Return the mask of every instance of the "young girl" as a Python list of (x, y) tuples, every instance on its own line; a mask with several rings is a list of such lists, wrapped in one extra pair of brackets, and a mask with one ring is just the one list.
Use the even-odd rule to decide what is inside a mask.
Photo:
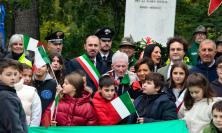
[(22, 68), (23, 68), (21, 73), (22, 75), (23, 80), (24, 78), (24, 84), (27, 85), (32, 86), (32, 77), (33, 75), (32, 68), (25, 64), (22, 64)]
[(51, 53), (49, 56), (49, 57), (51, 61), (51, 66), (55, 74), (54, 80), (56, 78), (58, 80), (59, 84), (61, 84), (62, 86), (64, 79), (64, 63), (62, 57), (62, 56), (57, 53)]
[(219, 98), (213, 98), (213, 94), (214, 96), (212, 89), (210, 88), (208, 80), (201, 74), (199, 73), (194, 73), (190, 75), (189, 75), (187, 79), (187, 90), (184, 97), (184, 103), (179, 111), (178, 117), (185, 120), (190, 131), (190, 133), (202, 133), (203, 130), (206, 125), (209, 124), (212, 118), (211, 114), (211, 110), (212, 106), (215, 102), (219, 100)]
[(183, 103), (184, 95), (186, 91), (185, 86), (185, 82), (189, 74), (189, 72), (187, 66), (183, 63), (177, 63), (173, 65), (172, 66), (170, 73), (170, 77), (171, 77), (169, 81), (169, 86), (166, 91), (170, 99), (174, 102), (175, 102), (175, 103), (177, 107), (177, 111), (178, 111), (182, 104)]
[[(72, 73), (67, 75), (64, 80), (64, 85), (63, 83), (62, 88), (58, 88), (58, 89), (62, 89), (63, 96), (60, 100), (58, 104), (56, 116), (56, 120), (51, 121), (51, 125), (64, 126), (75, 126), (80, 125), (78, 126), (89, 125), (96, 125), (97, 123), (97, 119), (95, 111), (93, 107), (90, 103), (90, 93), (86, 91), (84, 91), (84, 82), (82, 77), (78, 73), (74, 72)], [(46, 125), (48, 121), (47, 119), (50, 118), (50, 110), (51, 104), (46, 110), (46, 111), (43, 116), (42, 121), (42, 125)]]

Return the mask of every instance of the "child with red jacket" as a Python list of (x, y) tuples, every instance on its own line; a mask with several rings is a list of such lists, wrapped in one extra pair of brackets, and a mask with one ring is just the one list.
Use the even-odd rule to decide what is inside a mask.
[[(90, 98), (91, 94), (88, 92), (84, 90), (84, 83), (83, 79), (79, 73), (74, 72), (70, 74), (68, 74), (65, 78), (64, 83), (60, 89), (62, 89), (63, 96), (59, 101), (57, 109), (56, 118), (55, 116), (56, 119), (51, 121), (51, 125), (56, 126), (54, 125), (61, 126), (78, 126), (93, 125), (97, 125), (97, 119), (95, 111), (93, 107), (90, 103)], [(46, 126), (48, 121), (47, 119), (50, 118), (50, 110), (51, 106), (52, 105), (48, 106), (43, 116), (42, 121), (42, 125)]]
[(113, 125), (117, 124), (121, 120), (119, 116), (118, 116), (116, 112), (113, 108), (111, 104), (111, 102), (115, 97), (116, 99), (117, 95), (115, 92), (114, 80), (108, 75), (103, 75), (99, 80), (99, 88), (97, 92), (95, 94), (92, 101), (97, 114), (98, 119), (99, 121), (99, 125)]

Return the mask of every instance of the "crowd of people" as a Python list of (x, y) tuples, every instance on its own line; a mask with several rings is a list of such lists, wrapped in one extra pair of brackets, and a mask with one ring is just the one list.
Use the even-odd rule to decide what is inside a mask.
[[(222, 35), (216, 41), (207, 38), (207, 31), (205, 27), (201, 25), (195, 29), (193, 36), (193, 42), (189, 46), (185, 39), (177, 36), (169, 38), (166, 44), (167, 60), (163, 60), (163, 47), (154, 41), (147, 41), (139, 59), (136, 59), (135, 52), (136, 45), (131, 36), (123, 37), (118, 49), (115, 53), (111, 50), (114, 33), (112, 29), (106, 27), (98, 30), (93, 34), (86, 37), (84, 45), (85, 53), (80, 56), (73, 59), (67, 59), (62, 56), (64, 33), (60, 31), (53, 32), (44, 39), (48, 42), (45, 49), (52, 64), (46, 64), (34, 70), (31, 68), (34, 62), (33, 53), (25, 49), (22, 33), (12, 35), (9, 41), (9, 46), (8, 53), (0, 59), (0, 103), (2, 106), (0, 109), (0, 132), (7, 132), (20, 133), (27, 132), (27, 127), (40, 126), (76, 126), (111, 125), (145, 123), (181, 119), (186, 121), (187, 127), (191, 133), (211, 133), (222, 132), (222, 44)], [(126, 92), (128, 92), (132, 100), (137, 111), (126, 118), (122, 120), (112, 107), (111, 101)], [(53, 108), (55, 97), (60, 98), (57, 107)]]

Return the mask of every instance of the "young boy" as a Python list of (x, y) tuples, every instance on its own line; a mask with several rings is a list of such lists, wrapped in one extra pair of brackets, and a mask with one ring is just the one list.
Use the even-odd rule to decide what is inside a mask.
[(211, 123), (206, 127), (204, 129), (203, 133), (221, 133), (222, 131), (222, 101), (219, 101), (215, 103), (214, 104), (212, 107), (212, 114), (213, 118)]
[(119, 122), (120, 122), (119, 116), (117, 116), (115, 111), (112, 106), (110, 102), (115, 98), (117, 97), (116, 93), (115, 92), (114, 80), (108, 75), (103, 75), (99, 80), (99, 88), (97, 92), (95, 94), (92, 101), (96, 111), (99, 122), (99, 125), (113, 125), (118, 123)]
[(216, 64), (216, 69), (218, 77), (218, 79), (217, 79), (212, 82), (211, 83), (211, 87), (214, 91), (216, 95), (216, 96), (221, 97), (222, 97), (222, 88), (221, 90), (222, 86), (222, 56), (218, 57), (215, 64)]
[(48, 67), (47, 65), (43, 65), (43, 66), (39, 68), (34, 72), (34, 76), (33, 85), (37, 90), (39, 96), (41, 100), (42, 106), (42, 114), (44, 114), (44, 112), (50, 103), (54, 100), (56, 92), (56, 87), (57, 85), (55, 80), (50, 75), (48, 71)]
[(152, 72), (145, 76), (145, 81), (142, 85), (142, 91), (143, 95), (139, 96), (134, 102), (134, 104), (139, 116), (139, 119), (135, 113), (130, 116), (128, 120), (128, 123), (144, 123), (169, 120), (177, 119), (176, 107), (175, 103), (168, 99), (168, 97), (165, 93), (161, 92), (161, 91), (164, 86), (164, 78), (161, 74)]
[(18, 62), (8, 59), (1, 59), (0, 62), (0, 106), (1, 104), (0, 113), (1, 117), (0, 118), (0, 132), (3, 133), (27, 133), (26, 118), (20, 99), (18, 97), (14, 88), (14, 84), (16, 83), (15, 79), (20, 77), (19, 71)]

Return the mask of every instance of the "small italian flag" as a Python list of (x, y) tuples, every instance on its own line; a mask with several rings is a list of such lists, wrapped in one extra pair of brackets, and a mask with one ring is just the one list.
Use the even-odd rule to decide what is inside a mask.
[(43, 45), (44, 44), (39, 41), (26, 35), (23, 36), (24, 46), (26, 50), (35, 51), (35, 49), (39, 46)]
[(50, 110), (50, 114), (45, 114), (44, 112), (43, 117), (43, 118), (41, 122), (42, 125), (46, 127), (49, 127), (51, 125), (51, 121), (56, 119), (57, 110), (58, 108), (59, 99), (59, 95), (60, 94), (56, 93), (55, 99), (51, 105)]
[(55, 100), (54, 100), (50, 109), (51, 115), (51, 120), (56, 120), (54, 119), (55, 117), (57, 112), (57, 108), (59, 101), (59, 94), (57, 93), (55, 97)]
[(35, 50), (34, 53), (35, 51), (34, 64), (37, 69), (38, 68), (39, 68), (46, 64), (50, 64), (50, 61), (46, 52), (43, 46), (38, 46), (38, 48), (37, 46)]
[(116, 98), (112, 101), (111, 100), (111, 104), (116, 111), (120, 117), (122, 119), (126, 118), (126, 117), (135, 112), (136, 112), (136, 110), (134, 104), (133, 104), (128, 92), (126, 92), (120, 96)]

